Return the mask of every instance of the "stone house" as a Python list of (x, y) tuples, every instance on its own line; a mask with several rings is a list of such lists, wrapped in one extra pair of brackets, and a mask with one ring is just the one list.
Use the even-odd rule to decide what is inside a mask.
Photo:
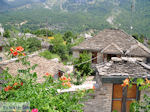
[(143, 61), (146, 61), (149, 56), (150, 58), (150, 50), (146, 47), (131, 36), (124, 32), (124, 31), (117, 29), (106, 29), (100, 32), (94, 37), (87, 40), (86, 40), (77, 46), (75, 46), (72, 48), (73, 54), (74, 57), (77, 58), (80, 56), (78, 55), (84, 51), (90, 52), (89, 53), (93, 56), (90, 58), (94, 59), (92, 61), (92, 63), (96, 64), (108, 61), (112, 58), (110, 57), (123, 57), (121, 56), (130, 57), (139, 57), (143, 59)]
[(150, 50), (131, 36), (124, 32), (124, 31), (117, 29), (106, 29), (102, 31), (99, 34), (92, 38), (91, 38), (72, 48), (73, 52), (73, 56), (78, 59), (81, 52), (86, 51), (92, 55), (92, 62), (95, 66), (94, 67), (96, 72), (96, 76), (95, 77), (96, 81), (99, 86), (99, 90), (96, 91), (94, 99), (90, 100), (91, 101), (86, 102), (85, 112), (112, 112), (115, 110), (118, 112), (130, 112), (130, 104), (135, 100), (142, 100), (145, 91), (139, 91), (138, 86), (133, 84), (132, 88), (126, 87), (122, 87), (123, 80), (129, 77), (138, 78), (150, 78), (150, 66), (146, 65), (145, 63), (150, 56)]
[(138, 59), (134, 58), (128, 58), (124, 57), (120, 58), (114, 57), (112, 60), (103, 64), (96, 65), (96, 81), (99, 86), (99, 89), (96, 90), (94, 98), (86, 102), (85, 112), (112, 112), (116, 110), (118, 112), (131, 112), (130, 109), (130, 105), (134, 100), (138, 100), (142, 101), (143, 99), (144, 93), (148, 91), (142, 90), (144, 91), (139, 91), (138, 86), (136, 85), (134, 85), (130, 88), (126, 86), (127, 87), (122, 87), (121, 84), (122, 84), (124, 79), (131, 77), (135, 79), (138, 78), (146, 78), (150, 79), (150, 66), (149, 66), (142, 62)]

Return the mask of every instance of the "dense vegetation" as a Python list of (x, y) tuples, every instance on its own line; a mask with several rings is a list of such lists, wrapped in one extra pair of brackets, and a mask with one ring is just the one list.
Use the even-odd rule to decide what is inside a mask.
[[(146, 0), (136, 0), (135, 7), (132, 14), (131, 11), (131, 1), (125, 0), (114, 1), (112, 0), (108, 1), (104, 0), (98, 0), (92, 4), (86, 3), (85, 4), (84, 0), (80, 3), (77, 2), (79, 1), (74, 0), (70, 0), (62, 4), (62, 9), (60, 10), (58, 6), (60, 2), (52, 1), (49, 0), (49, 2), (55, 2), (56, 5), (53, 6), (51, 10), (43, 8), (43, 6), (37, 5), (33, 5), (33, 7), (29, 8), (22, 8), (17, 10), (13, 10), (1, 13), (0, 14), (0, 23), (4, 23), (3, 24), (6, 29), (8, 28), (11, 29), (15, 28), (19, 30), (24, 31), (24, 29), (27, 29), (34, 30), (47, 27), (55, 31), (63, 32), (67, 30), (69, 30), (75, 32), (80, 32), (92, 29), (100, 30), (106, 28), (121, 28), (131, 34), (136, 33), (143, 34), (148, 37), (150, 35), (149, 30), (149, 19), (150, 21), (149, 11), (150, 1)], [(113, 24), (110, 24), (106, 21), (109, 17), (114, 17)], [(23, 21), (27, 21), (27, 23), (22, 25), (18, 25)], [(133, 29), (131, 31), (130, 28), (132, 25)]]
[[(54, 74), (52, 74), (46, 73), (44, 77), (42, 77), (46, 80), (42, 83), (37, 83), (37, 74), (36, 72), (32, 72), (38, 65), (34, 64), (36, 65), (31, 66), (26, 56), (22, 58), (24, 49), (20, 45), (19, 47), (15, 47), (10, 49), (10, 55), (17, 57), (18, 57), (18, 61), (16, 62), (21, 62), (24, 67), (25, 65), (25, 69), (18, 69), (18, 74), (14, 77), (10, 75), (13, 75), (8, 73), (8, 69), (3, 71), (0, 75), (2, 81), (7, 82), (2, 84), (3, 89), (1, 90), (0, 91), (0, 97), (1, 101), (6, 102), (29, 102), (30, 104), (30, 108), (32, 111), (30, 112), (70, 112), (74, 111), (83, 112), (82, 106), (83, 107), (84, 106), (82, 102), (87, 92), (88, 91), (77, 91), (72, 93), (70, 92), (60, 93), (59, 94), (58, 89), (63, 89), (71, 87), (71, 81), (70, 77), (67, 76), (69, 75), (63, 76), (58, 80), (54, 80)], [(28, 110), (23, 110), (26, 111), (30, 111)], [(33, 109), (35, 110), (37, 111), (33, 111)]]
[(25, 52), (26, 52), (30, 53), (41, 49), (41, 41), (36, 38), (31, 37), (33, 38), (31, 38), (20, 37), (16, 38), (10, 38), (9, 37), (8, 42), (5, 48), (6, 51), (10, 51), (8, 50), (12, 47), (21, 46), (25, 48)]

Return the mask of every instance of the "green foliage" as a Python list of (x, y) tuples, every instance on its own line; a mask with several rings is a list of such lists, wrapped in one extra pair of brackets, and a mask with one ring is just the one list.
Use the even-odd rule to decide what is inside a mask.
[(112, 111), (115, 112), (119, 112), (116, 110)]
[(64, 44), (64, 41), (61, 34), (57, 34), (53, 36), (56, 38), (52, 40), (51, 41), (51, 42), (53, 45), (52, 53), (54, 53), (58, 54), (61, 58), (63, 60), (67, 60), (68, 56), (67, 46)]
[(46, 59), (50, 59), (57, 58), (60, 60), (61, 60), (59, 56), (56, 54), (54, 54), (47, 50), (45, 50), (45, 51), (40, 53), (40, 56), (42, 56), (46, 58)]
[[(148, 94), (145, 94), (143, 98), (143, 100), (139, 101), (135, 101), (131, 103), (130, 107), (130, 111), (133, 112), (150, 112), (150, 96), (149, 98)], [(133, 85), (131, 84), (136, 84), (139, 88), (140, 92), (142, 89), (144, 91), (149, 91), (150, 83), (150, 79), (149, 81), (146, 77), (145, 79), (141, 78), (133, 79), (135, 78), (130, 78), (130, 84)], [(145, 92), (147, 93), (149, 92)]]
[(63, 36), (64, 42), (65, 40), (67, 44), (70, 43), (72, 43), (70, 42), (76, 38), (74, 34), (73, 36), (73, 33), (70, 31), (66, 32), (65, 32)]
[(74, 61), (75, 69), (81, 73), (83, 75), (81, 76), (87, 75), (91, 75), (91, 74), (93, 71), (91, 67), (91, 61), (88, 61), (91, 59), (91, 55), (90, 55), (86, 52), (84, 52), (80, 54), (80, 58), (76, 58)]
[(148, 44), (150, 47), (150, 40), (148, 40)]
[(32, 33), (38, 36), (53, 36), (55, 34), (51, 31), (46, 29), (42, 29), (40, 30), (32, 31)]
[(139, 34), (133, 34), (132, 37), (134, 37), (137, 41), (139, 36), (137, 35)]
[(137, 40), (142, 43), (144, 43), (144, 40), (145, 36), (141, 34), (142, 35), (135, 34), (131, 35)]
[(4, 37), (9, 38), (10, 38), (10, 34), (9, 30), (6, 30), (3, 35)]
[(85, 40), (84, 37), (79, 37), (81, 38), (78, 38), (74, 41), (73, 46), (79, 45), (79, 44)]
[[(54, 5), (51, 9), (53, 10), (51, 10), (44, 8), (43, 8), (38, 5), (33, 5), (35, 6), (31, 9), (26, 8), (22, 10), (9, 10), (5, 12), (0, 14), (0, 21), (4, 26), (4, 27), (9, 29), (15, 25), (16, 29), (21, 30), (28, 28), (31, 30), (36, 30), (41, 28), (45, 28), (45, 27), (48, 22), (48, 27), (55, 31), (60, 31), (64, 33), (67, 29), (68, 30), (75, 32), (79, 32), (86, 31), (90, 29), (94, 29), (101, 30), (107, 28), (116, 28), (122, 29), (131, 34), (138, 32), (140, 34), (144, 34), (148, 36), (149, 37), (150, 36), (149, 29), (150, 29), (149, 22), (150, 18), (148, 9), (150, 8), (150, 1), (148, 0), (137, 0), (134, 13), (130, 11), (131, 7), (131, 0), (130, 1), (126, 0), (120, 0), (120, 5), (115, 5), (119, 3), (118, 2), (118, 1), (99, 0), (93, 0), (96, 2), (91, 4), (89, 3), (81, 3), (77, 4), (72, 2), (72, 0), (67, 1), (63, 1), (63, 8), (64, 10), (58, 10), (60, 9), (56, 0), (52, 0), (58, 5), (56, 6)], [(106, 21), (108, 17), (113, 16), (111, 15), (115, 15), (116, 19), (117, 20), (113, 21), (114, 25), (111, 25)], [(16, 24), (23, 22), (25, 20), (29, 21), (27, 23), (23, 25), (18, 27)], [(130, 27), (132, 26), (134, 27), (131, 31)], [(48, 18), (46, 22), (46, 17)], [(67, 11), (63, 11), (65, 10), (69, 10)]]
[[(14, 102), (30, 102), (30, 108), (32, 109), (36, 108), (40, 111), (38, 112), (70, 112), (74, 111), (83, 112), (82, 108), (83, 108), (84, 105), (81, 103), (84, 99), (85, 94), (86, 96), (87, 91), (79, 91), (72, 93), (61, 93), (61, 94), (57, 92), (57, 89), (62, 89), (67, 88), (62, 85), (62, 81), (60, 80), (54, 80), (52, 76), (44, 76), (45, 80), (43, 83), (37, 83), (37, 74), (30, 71), (33, 70), (34, 70), (37, 65), (35, 65), (31, 66), (29, 60), (28, 62), (27, 57), (25, 57), (20, 59), (19, 58), (18, 62), (22, 62), (26, 69), (22, 69), (18, 70), (18, 75), (15, 77), (11, 77), (10, 73), (9, 75), (8, 73), (8, 69), (4, 71), (3, 72), (0, 76), (2, 79), (0, 80), (9, 80), (9, 82), (2, 84), (3, 89), (0, 92), (0, 97), (1, 101)], [(7, 92), (6, 89), (7, 87), (11, 87)]]
[(31, 33), (31, 30), (27, 28), (22, 30), (24, 31), (22, 32), (27, 33)]
[(82, 75), (79, 71), (75, 71), (75, 74), (72, 74), (72, 77), (77, 80), (71, 82), (73, 82), (73, 84), (77, 85), (81, 85), (86, 79), (86, 75), (82, 76)]
[(27, 52), (33, 52), (38, 50), (41, 49), (41, 41), (36, 38), (33, 37), (29, 38), (21, 37), (17, 37), (19, 38), (10, 38), (8, 41), (8, 43), (5, 48), (6, 52), (7, 50), (8, 52), (11, 47), (22, 46), (25, 50)]
[(37, 51), (37, 50), (41, 49), (41, 41), (36, 38), (32, 37), (30, 38), (28, 38), (27, 41), (28, 51), (31, 52)]

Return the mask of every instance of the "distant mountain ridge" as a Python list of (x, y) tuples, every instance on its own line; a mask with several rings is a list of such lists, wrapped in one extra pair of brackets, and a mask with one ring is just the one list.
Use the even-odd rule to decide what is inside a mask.
[(0, 11), (7, 9), (9, 6), (4, 0), (0, 0)]
[[(47, 20), (49, 29), (55, 30), (70, 30), (79, 32), (91, 29), (95, 29), (100, 30), (106, 28), (119, 28), (123, 29), (127, 32), (132, 34), (137, 32), (140, 33), (150, 36), (150, 30), (149, 32), (150, 26), (149, 27), (150, 21), (150, 0), (15, 0), (13, 1), (3, 0), (3, 3), (1, 0), (0, 5), (4, 4), (3, 7), (8, 6), (9, 8), (13, 8), (14, 10), (7, 11), (5, 16), (5, 12), (2, 14), (0, 14), (0, 23), (5, 24), (8, 28), (8, 25), (14, 26), (24, 21), (28, 21), (27, 24), (23, 25), (19, 27), (19, 30), (25, 28), (33, 29), (44, 28)], [(133, 9), (131, 11), (131, 5)], [(28, 5), (29, 3), (29, 6), (25, 6)]]

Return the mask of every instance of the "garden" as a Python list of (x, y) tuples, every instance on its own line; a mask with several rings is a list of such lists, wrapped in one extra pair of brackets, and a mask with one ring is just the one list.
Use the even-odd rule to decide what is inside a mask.
[[(23, 47), (19, 46), (18, 47), (14, 47), (10, 48), (9, 55), (10, 57), (14, 57), (19, 59), (15, 62), (21, 62), (25, 67), (25, 69), (19, 69), (17, 74), (13, 77), (9, 72), (9, 68), (5, 70), (0, 74), (1, 80), (3, 82), (1, 85), (3, 89), (1, 90), (0, 91), (0, 101), (3, 102), (29, 102), (30, 104), (30, 110), (25, 110), (25, 112), (76, 112), (82, 112), (84, 104), (83, 103), (86, 99), (85, 97), (88, 93), (94, 91), (92, 90), (80, 90), (73, 92), (58, 93), (57, 89), (66, 89), (71, 87), (72, 85), (72, 79), (67, 74), (56, 80), (53, 78), (54, 74), (47, 73), (44, 75), (45, 81), (42, 83), (37, 83), (37, 75), (35, 71), (33, 74), (32, 70), (33, 70), (39, 65), (33, 65), (31, 66), (30, 62), (28, 60), (28, 56), (24, 53), (25, 49)], [(12, 111), (17, 112), (17, 109)]]

